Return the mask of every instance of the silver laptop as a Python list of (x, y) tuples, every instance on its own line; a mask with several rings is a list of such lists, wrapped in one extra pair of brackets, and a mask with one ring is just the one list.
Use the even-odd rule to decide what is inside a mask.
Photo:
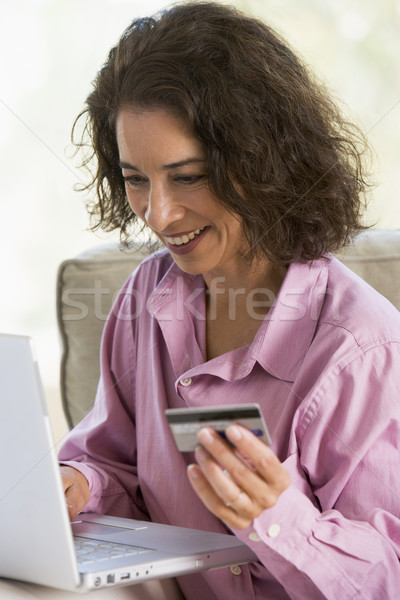
[(92, 514), (81, 514), (72, 526), (69, 522), (56, 455), (51, 434), (47, 410), (32, 341), (29, 337), (0, 334), (0, 453), (2, 466), (0, 478), (0, 576), (27, 581), (68, 590), (86, 590), (130, 584), (156, 578), (169, 577), (257, 560), (251, 550), (233, 535), (226, 535), (146, 522)]

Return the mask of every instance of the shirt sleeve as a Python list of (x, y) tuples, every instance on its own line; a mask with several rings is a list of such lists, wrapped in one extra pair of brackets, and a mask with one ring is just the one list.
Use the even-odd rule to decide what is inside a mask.
[(298, 449), (282, 463), (291, 475), (291, 485), (281, 496), (274, 507), (265, 511), (245, 530), (235, 530), (235, 534), (253, 549), (261, 562), (282, 585), (291, 599), (304, 600), (324, 598), (332, 600), (398, 598), (400, 587), (400, 523), (399, 519), (400, 495), (399, 461), (400, 421), (398, 402), (399, 377), (390, 365), (399, 360), (399, 346), (394, 347), (382, 345), (364, 354), (321, 385), (313, 395), (313, 401), (303, 408), (311, 416), (298, 434)]
[(132, 305), (134, 297), (129, 291), (129, 279), (111, 310), (103, 332), (101, 347), (101, 373), (94, 406), (88, 414), (68, 435), (59, 452), (59, 461), (80, 471), (88, 479), (91, 495), (84, 511), (149, 520), (149, 516), (139, 486), (137, 470), (137, 454), (135, 428), (135, 413), (134, 382), (136, 362), (133, 334), (133, 320), (128, 317), (135, 309)]

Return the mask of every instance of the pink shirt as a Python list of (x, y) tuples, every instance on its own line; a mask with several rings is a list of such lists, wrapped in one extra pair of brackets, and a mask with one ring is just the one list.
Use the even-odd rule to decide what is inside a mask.
[(200, 406), (250, 402), (260, 403), (272, 440), (272, 448), (291, 475), (292, 484), (273, 508), (265, 511), (247, 530), (232, 531), (255, 551), (260, 562), (242, 566), (235, 574), (228, 568), (178, 578), (187, 600), (318, 599), (346, 600), (355, 597), (375, 600), (400, 598), (400, 432), (400, 318), (397, 309), (335, 259), (291, 265), (272, 309), (262, 323), (251, 345), (205, 361), (205, 291), (202, 277), (183, 274), (164, 250), (145, 260), (126, 283), (111, 312), (104, 332), (101, 354), (101, 375), (95, 407), (70, 434), (59, 457), (83, 472), (91, 485), (91, 498), (86, 510), (226, 533), (227, 527), (210, 513), (193, 492), (185, 471), (194, 455), (178, 453), (163, 412), (168, 407)]

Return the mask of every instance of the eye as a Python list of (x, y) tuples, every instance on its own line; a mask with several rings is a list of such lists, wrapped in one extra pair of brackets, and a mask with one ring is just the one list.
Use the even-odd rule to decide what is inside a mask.
[(206, 176), (202, 174), (198, 174), (194, 175), (178, 175), (174, 177), (174, 181), (178, 183), (180, 183), (184, 185), (193, 185), (201, 182), (205, 180)]
[(135, 188), (136, 188), (146, 184), (148, 180), (144, 177), (139, 175), (131, 175), (129, 176), (123, 177), (124, 183), (130, 187)]

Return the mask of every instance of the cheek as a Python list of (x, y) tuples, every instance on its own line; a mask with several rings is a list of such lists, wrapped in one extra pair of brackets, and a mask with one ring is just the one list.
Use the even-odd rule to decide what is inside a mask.
[(231, 216), (226, 224), (226, 232), (229, 242), (233, 245), (238, 249), (243, 250), (248, 247), (248, 244), (241, 221), (237, 218)]

